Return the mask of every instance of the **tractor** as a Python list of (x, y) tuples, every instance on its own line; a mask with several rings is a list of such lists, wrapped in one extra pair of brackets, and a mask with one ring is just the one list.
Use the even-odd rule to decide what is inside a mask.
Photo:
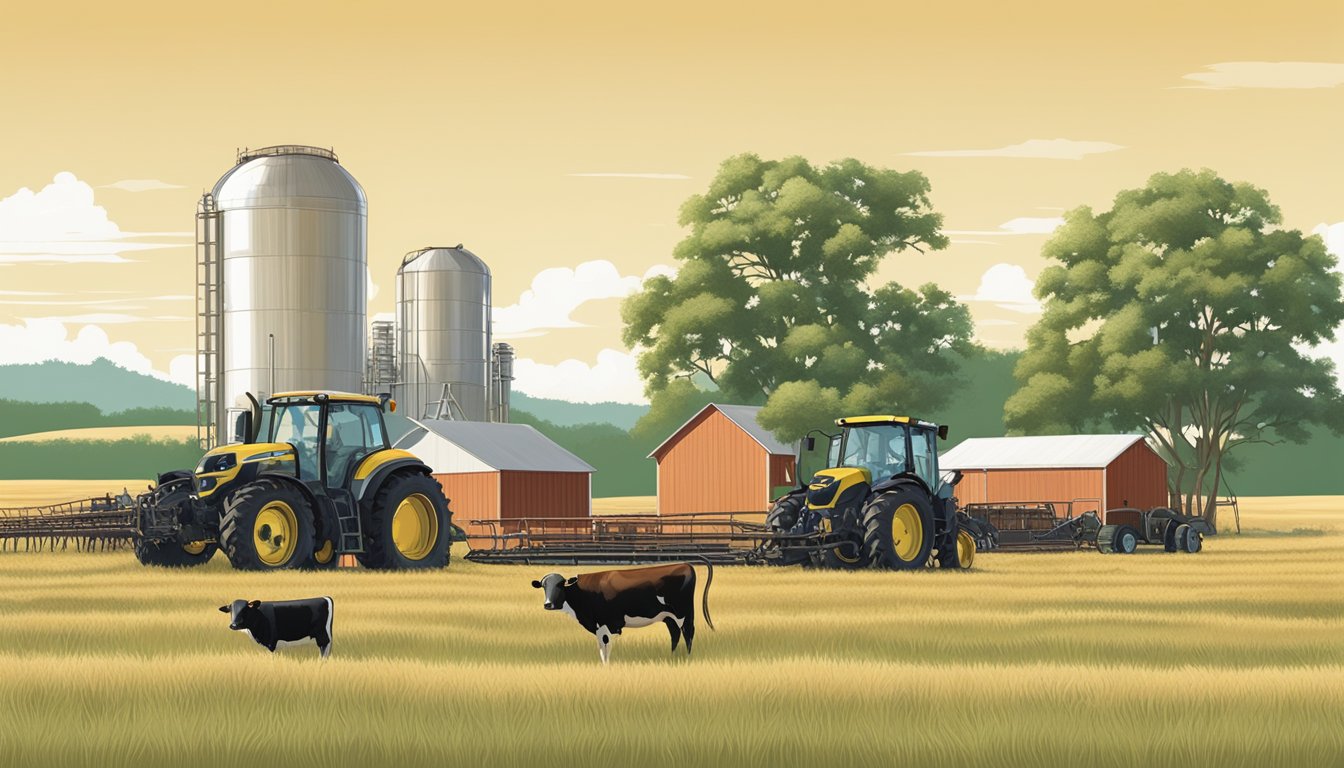
[[(937, 440), (947, 438), (947, 427), (904, 416), (880, 415), (837, 419), (840, 435), (821, 435), (829, 440), (824, 467), (803, 485), (805, 460), (818, 449), (815, 433), (805, 436), (800, 447), (796, 473), (801, 486), (776, 499), (765, 523), (774, 534), (783, 561), (841, 569), (873, 568), (899, 570), (922, 568), (932, 565), (945, 568), (970, 568), (977, 548), (972, 523), (958, 513), (952, 491), (961, 474), (955, 473), (946, 482), (939, 475)], [(813, 541), (821, 534), (821, 545), (789, 547), (792, 536), (800, 543)]]
[(421, 569), (446, 567), (452, 538), (451, 513), (442, 489), (426, 464), (408, 452), (391, 448), (383, 413), (396, 409), (389, 397), (330, 392), (290, 392), (267, 399), (265, 408), (249, 393), (252, 409), (242, 412), (236, 434), (241, 442), (219, 446), (206, 453), (195, 470), (165, 473), (140, 507), (135, 553), (142, 564), (165, 566), (203, 565), (221, 548), (235, 568), (248, 570), (321, 569), (336, 567), (342, 554), (353, 554), (364, 567), (376, 569)]

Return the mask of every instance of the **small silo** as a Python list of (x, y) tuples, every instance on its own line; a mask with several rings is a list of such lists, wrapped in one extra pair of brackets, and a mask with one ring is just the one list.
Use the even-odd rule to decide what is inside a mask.
[(364, 190), (328, 149), (287, 145), (239, 151), (235, 167), (223, 175), (201, 202), (198, 264), (200, 387), (203, 412), (213, 414), (218, 443), (233, 437), (234, 412), (247, 406), (245, 392), (264, 397), (279, 391), (314, 389), (360, 392), (365, 374), (367, 267), (367, 205)]
[(490, 421), (491, 357), (491, 273), (485, 262), (460, 245), (452, 247), (434, 247), (413, 251), (404, 258), (396, 279), (398, 383), (393, 395), (411, 417), (476, 421)]

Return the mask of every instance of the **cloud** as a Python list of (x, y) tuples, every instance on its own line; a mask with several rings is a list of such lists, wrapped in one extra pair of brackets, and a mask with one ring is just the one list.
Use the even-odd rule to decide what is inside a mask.
[(977, 320), (974, 324), (978, 327), (995, 327), (1014, 326), (1021, 325), (1018, 322), (1004, 319), (986, 319), (984, 320)]
[(1088, 155), (1111, 152), (1124, 149), (1123, 145), (1099, 141), (1079, 141), (1059, 138), (1050, 140), (1034, 139), (1017, 144), (995, 148), (979, 149), (930, 150), (904, 153), (909, 156), (942, 157), (989, 157), (1067, 160), (1079, 160)]
[(67, 171), (55, 174), (52, 182), (36, 192), (25, 187), (0, 200), (0, 263), (123, 263), (130, 261), (119, 254), (127, 252), (177, 247), (186, 243), (176, 242), (165, 243), (133, 242), (133, 238), (172, 236), (179, 237), (190, 233), (142, 233), (124, 232), (109, 218), (105, 208), (95, 204), (93, 188)]
[(521, 294), (517, 303), (493, 309), (493, 333), (500, 339), (539, 336), (552, 329), (585, 327), (571, 318), (573, 312), (587, 301), (626, 297), (639, 290), (644, 281), (656, 275), (673, 275), (676, 271), (664, 265), (657, 265), (646, 271), (643, 277), (622, 276), (614, 264), (604, 259), (581, 263), (574, 269), (560, 267), (543, 270), (534, 277), (530, 288)]
[(185, 186), (165, 182), (155, 179), (126, 179), (102, 186), (99, 188), (111, 188), (133, 193), (140, 192), (170, 189), (181, 189)]
[[(70, 324), (121, 324), (159, 322), (187, 322), (193, 319), (188, 316), (144, 316), (119, 313), (89, 313), (67, 316), (52, 316), (37, 318), (24, 318), (25, 322), (48, 321)], [(141, 308), (135, 307), (119, 308), (132, 310)]]
[[(1023, 267), (1014, 264), (1000, 263), (992, 266), (982, 275), (977, 292), (971, 296), (958, 297), (963, 301), (992, 303), (1001, 308), (1025, 314), (1037, 314), (1042, 311), (1042, 307), (1032, 294), (1034, 284), (1027, 276)], [(980, 324), (999, 324), (987, 321)]]
[(1286, 62), (1245, 61), (1218, 63), (1204, 66), (1205, 72), (1184, 74), (1182, 79), (1196, 81), (1199, 85), (1176, 86), (1182, 88), (1217, 90), (1246, 89), (1317, 89), (1337, 87), (1344, 84), (1344, 63), (1316, 62)]
[(637, 366), (636, 355), (608, 348), (599, 352), (594, 365), (575, 359), (566, 360), (556, 365), (542, 364), (528, 358), (517, 358), (514, 365), (514, 389), (533, 397), (564, 400), (571, 402), (590, 403), (612, 402), (632, 404), (647, 404)]
[(1344, 262), (1344, 222), (1338, 222), (1331, 224), (1321, 223), (1312, 229), (1312, 234), (1320, 235), (1325, 242), (1327, 250), (1338, 259)]
[(1017, 217), (1001, 224), (997, 230), (945, 230), (943, 234), (952, 235), (990, 236), (1050, 234), (1065, 222), (1062, 217)]
[(53, 361), (87, 364), (102, 358), (128, 370), (195, 387), (194, 355), (180, 355), (173, 360), (167, 373), (155, 369), (150, 361), (133, 342), (111, 340), (105, 331), (97, 325), (85, 325), (72, 336), (65, 323), (56, 318), (26, 319), (22, 325), (0, 324), (0, 364), (30, 364)]
[(571, 177), (604, 178), (630, 178), (664, 180), (687, 180), (693, 177), (675, 173), (646, 173), (606, 172), (587, 172), (585, 173), (572, 173), (567, 175)]

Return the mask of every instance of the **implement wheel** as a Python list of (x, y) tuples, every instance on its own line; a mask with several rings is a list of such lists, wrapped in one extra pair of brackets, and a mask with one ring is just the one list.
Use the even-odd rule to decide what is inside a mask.
[(925, 567), (933, 547), (934, 532), (932, 508), (928, 496), (917, 488), (905, 487), (882, 495), (870, 503), (864, 511), (864, 548), (873, 567), (891, 570), (905, 570)]
[(1114, 536), (1113, 545), (1113, 549), (1116, 553), (1125, 554), (1131, 554), (1136, 551), (1139, 541), (1139, 533), (1132, 527), (1127, 525), (1119, 526)]
[(432, 478), (421, 474), (406, 474), (389, 479), (364, 511), (365, 552), (357, 556), (362, 566), (373, 569), (426, 569), (447, 567), (452, 531), (448, 502), (439, 483)]
[(296, 568), (311, 557), (314, 544), (313, 512), (305, 496), (296, 488), (284, 482), (262, 479), (233, 493), (226, 502), (221, 528), (221, 539), (224, 551), (235, 568), (245, 570), (263, 570)]
[(1098, 530), (1096, 540), (1097, 550), (1103, 554), (1109, 554), (1114, 553), (1114, 542), (1115, 536), (1120, 526), (1110, 525), (1104, 525)]
[(143, 565), (166, 567), (192, 567), (202, 565), (210, 560), (218, 549), (217, 543), (201, 541), (182, 544), (174, 542), (156, 542), (138, 537), (134, 542), (133, 546), (136, 558)]

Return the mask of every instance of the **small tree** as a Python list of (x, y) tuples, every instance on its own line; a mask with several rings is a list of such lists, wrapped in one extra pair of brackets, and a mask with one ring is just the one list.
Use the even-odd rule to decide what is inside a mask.
[(1338, 432), (1344, 425), (1344, 403), (1329, 359), (1311, 357), (1308, 347), (1331, 339), (1344, 316), (1340, 276), (1321, 238), (1277, 227), (1282, 217), (1265, 192), (1248, 184), (1226, 182), (1210, 171), (1155, 174), (1144, 188), (1119, 192), (1111, 209), (1096, 215), (1087, 206), (1066, 213), (1065, 223), (1045, 245), (1043, 255), (1056, 263), (1042, 271), (1035, 292), (1045, 303), (1044, 315), (1028, 333), (1028, 347), (1015, 372), (1021, 388), (1005, 404), (1006, 424), (1016, 431), (1066, 433), (1099, 427), (1143, 431), (1171, 466), (1169, 489), (1185, 508), (1216, 523), (1216, 503), (1228, 455), (1246, 442), (1304, 441), (1308, 425), (1323, 424)]
[[(855, 410), (934, 407), (948, 398), (957, 369), (947, 350), (969, 350), (972, 327), (968, 311), (949, 294), (930, 284), (914, 291), (893, 283), (870, 288), (869, 282), (885, 256), (893, 252), (937, 250), (948, 242), (939, 231), (941, 217), (930, 209), (925, 176), (873, 168), (850, 158), (818, 169), (799, 157), (767, 162), (749, 153), (725, 160), (705, 194), (692, 196), (682, 207), (680, 223), (692, 230), (674, 251), (681, 264), (676, 278), (655, 277), (623, 305), (626, 344), (642, 349), (639, 366), (655, 408), (673, 381), (695, 379), (716, 386), (728, 400), (767, 403), (761, 421), (788, 440), (832, 413), (818, 413), (824, 408)], [(685, 401), (685, 388), (668, 393)]]

